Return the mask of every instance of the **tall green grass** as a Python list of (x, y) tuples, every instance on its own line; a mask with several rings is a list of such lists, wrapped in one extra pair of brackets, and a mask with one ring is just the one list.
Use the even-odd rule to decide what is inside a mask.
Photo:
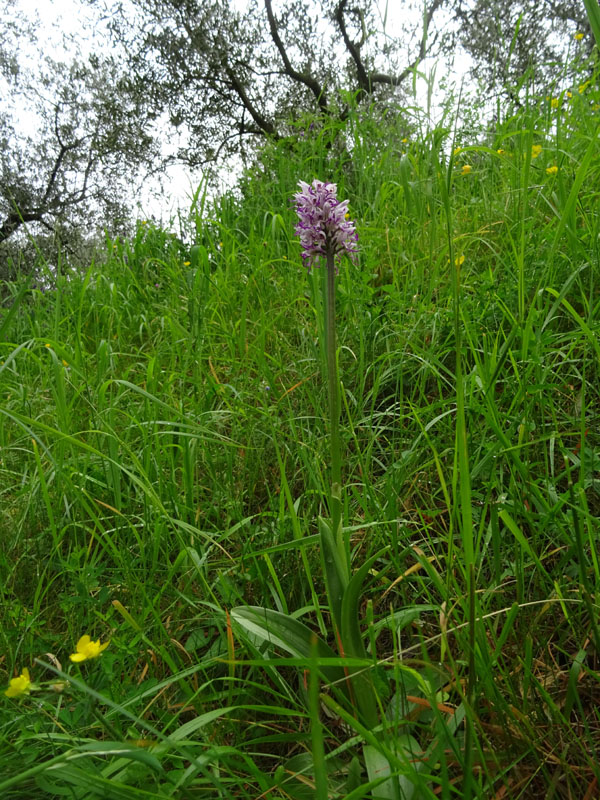
[[(305, 127), (304, 136), (268, 145), (234, 190), (210, 204), (200, 192), (176, 236), (149, 222), (140, 222), (132, 241), (107, 241), (106, 260), (81, 271), (65, 269), (46, 292), (10, 285), (15, 312), (4, 317), (0, 347), (0, 512), (1, 672), (7, 682), (27, 666), (39, 690), (0, 704), (0, 796), (98, 798), (502, 798), (593, 798), (600, 791), (599, 642), (599, 235), (598, 93), (595, 78), (588, 86), (505, 113), (492, 129), (455, 135), (451, 123), (429, 130), (411, 110), (397, 117), (352, 113), (343, 126)], [(362, 601), (368, 664), (317, 652), (294, 654), (294, 641), (268, 642), (239, 624), (231, 610), (248, 604), (279, 610), (326, 638), (329, 627), (316, 524), (328, 498), (327, 394), (320, 341), (321, 274), (302, 270), (290, 199), (299, 179), (336, 181), (359, 224), (360, 266), (343, 265), (338, 281), (338, 353), (342, 390), (345, 505), (355, 570), (377, 553)], [(344, 670), (358, 668), (371, 676), (388, 731), (364, 728), (345, 699)], [(76, 666), (67, 658), (84, 632), (111, 644), (99, 659)], [(382, 772), (367, 774), (364, 752)]]

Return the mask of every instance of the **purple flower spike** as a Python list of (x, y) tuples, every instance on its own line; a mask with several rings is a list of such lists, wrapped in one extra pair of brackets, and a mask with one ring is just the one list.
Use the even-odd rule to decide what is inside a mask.
[(328, 184), (315, 179), (310, 185), (303, 181), (299, 181), (300, 191), (294, 195), (299, 220), (295, 228), (295, 233), (299, 236), (302, 247), (302, 257), (309, 271), (315, 266), (319, 266), (320, 259), (329, 255), (335, 258), (336, 270), (342, 254), (346, 253), (352, 260), (356, 262), (357, 243), (358, 239), (354, 222), (348, 219), (348, 200), (341, 201), (337, 199), (337, 184)]

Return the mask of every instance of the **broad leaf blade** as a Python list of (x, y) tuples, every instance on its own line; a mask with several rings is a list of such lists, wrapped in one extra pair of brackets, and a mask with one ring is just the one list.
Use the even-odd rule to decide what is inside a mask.
[[(315, 653), (314, 647), (318, 658), (337, 659), (336, 653), (308, 627), (299, 621), (277, 611), (261, 607), (249, 606), (233, 608), (230, 614), (232, 621), (247, 632), (296, 657), (306, 658), (308, 663)], [(345, 676), (342, 667), (324, 666), (319, 669), (329, 682), (343, 681)]]

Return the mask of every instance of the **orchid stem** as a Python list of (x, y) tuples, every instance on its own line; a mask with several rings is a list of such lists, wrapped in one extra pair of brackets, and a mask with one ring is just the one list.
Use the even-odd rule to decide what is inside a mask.
[(341, 457), (340, 446), (339, 424), (340, 408), (339, 383), (337, 364), (336, 340), (335, 297), (335, 283), (336, 273), (333, 252), (328, 248), (327, 257), (326, 300), (326, 342), (329, 397), (331, 471), (331, 485), (330, 508), (332, 524), (332, 531), (342, 562), (346, 567), (347, 575), (349, 575), (349, 548), (343, 537), (342, 514)]

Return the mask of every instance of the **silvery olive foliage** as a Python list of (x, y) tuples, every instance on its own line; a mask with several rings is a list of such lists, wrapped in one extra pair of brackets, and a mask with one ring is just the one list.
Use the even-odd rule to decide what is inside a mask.
[(533, 84), (538, 88), (553, 84), (569, 56), (575, 30), (586, 32), (586, 38), (578, 44), (580, 56), (592, 50), (584, 9), (578, 0), (432, 0), (403, 2), (400, 19), (396, 13), (392, 27), (387, 15), (392, 2), (367, 0), (136, 0), (86, 0), (107, 22), (117, 43), (122, 47), (136, 92), (149, 94), (156, 115), (172, 124), (177, 145), (169, 157), (192, 167), (204, 166), (234, 153), (253, 152), (254, 144), (266, 136), (277, 140), (294, 132), (294, 121), (309, 116), (342, 120), (348, 115), (350, 102), (367, 107), (401, 107), (411, 87), (413, 72), (426, 57), (455, 56), (458, 66), (466, 51), (473, 59), (473, 75), (489, 97), (494, 93), (510, 95), (517, 103)]
[[(456, 41), (473, 59), (472, 76), (484, 91), (511, 98), (517, 105), (522, 102), (524, 94), (529, 91), (549, 92), (562, 81), (568, 82), (574, 72), (588, 70), (593, 48), (593, 42), (584, 4), (578, 0), (475, 0), (457, 0), (450, 6), (456, 32)], [(579, 41), (574, 38), (576, 32), (584, 35)]]
[(165, 116), (181, 135), (177, 157), (190, 166), (204, 165), (221, 156), (252, 150), (252, 143), (268, 137), (281, 138), (291, 134), (294, 120), (309, 114), (338, 119), (348, 114), (350, 101), (365, 105), (405, 96), (414, 69), (426, 54), (438, 53), (442, 38), (436, 27), (437, 14), (447, 0), (427, 0), (426, 5), (408, 0), (404, 26), (392, 36), (386, 24), (385, 8), (367, 0), (249, 0), (246, 4), (215, 0), (87, 0), (96, 8), (103, 9), (104, 18), (125, 54), (139, 91), (151, 94), (156, 113)]
[(0, 79), (4, 79), (8, 83), (14, 83), (18, 77), (19, 67), (15, 52), (18, 40), (23, 37), (31, 34), (31, 29), (24, 20), (15, 14), (15, 0), (4, 0), (4, 5), (0, 7), (3, 12), (3, 19), (0, 28)]
[[(68, 247), (69, 231), (77, 228), (88, 232), (126, 217), (126, 199), (131, 188), (131, 177), (143, 166), (150, 168), (158, 156), (158, 142), (149, 134), (145, 99), (131, 91), (123, 65), (111, 56), (90, 55), (59, 61), (46, 56), (36, 61), (31, 55), (44, 31), (37, 32), (18, 17), (16, 8), (5, 0), (3, 10), (15, 13), (1, 40), (3, 97), (0, 106), (0, 259), (6, 260), (6, 244), (17, 234), (41, 235), (43, 241), (60, 232), (61, 243)], [(18, 237), (23, 244), (27, 237)]]

